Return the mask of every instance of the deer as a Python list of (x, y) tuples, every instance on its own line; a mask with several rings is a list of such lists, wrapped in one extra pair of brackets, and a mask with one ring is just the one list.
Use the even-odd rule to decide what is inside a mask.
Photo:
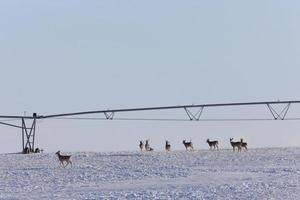
[(154, 149), (150, 147), (148, 151), (154, 151)]
[(147, 151), (153, 151), (154, 149), (150, 147), (149, 140), (146, 140), (145, 145), (146, 152)]
[(191, 141), (190, 142), (186, 142), (186, 140), (183, 140), (183, 143), (187, 151), (188, 149), (193, 150), (194, 150), (193, 145)]
[(241, 151), (242, 146), (241, 148), (241, 142), (233, 142), (233, 138), (230, 138), (230, 142), (232, 147), (233, 147), (233, 151), (235, 151), (235, 147), (239, 148), (238, 149), (238, 152), (242, 152)]
[(215, 141), (210, 141), (208, 138), (206, 142), (208, 143), (208, 144), (210, 148), (211, 151), (213, 146), (214, 150), (217, 148), (218, 149), (219, 149), (218, 146), (218, 141), (217, 140)]
[(143, 150), (144, 146), (144, 145), (143, 141), (140, 141), (139, 147), (141, 151)]
[(145, 145), (145, 149), (147, 152), (150, 148), (149, 140), (146, 140)]
[[(59, 150), (58, 152), (56, 152), (57, 157), (58, 156), (60, 163), (64, 168), (68, 165), (71, 164), (72, 167), (72, 163), (70, 159), (71, 157), (71, 155), (61, 155)], [(64, 162), (66, 162), (65, 166), (64, 163)]]
[(171, 150), (171, 146), (169, 142), (169, 141), (166, 140), (165, 149), (166, 151), (170, 151)]
[(241, 148), (245, 148), (245, 150), (249, 150), (247, 148), (247, 142), (243, 142), (243, 138), (241, 138)]

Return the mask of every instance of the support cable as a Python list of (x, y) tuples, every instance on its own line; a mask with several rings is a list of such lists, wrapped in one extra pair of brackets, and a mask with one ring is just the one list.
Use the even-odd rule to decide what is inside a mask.
[[(172, 121), (176, 122), (177, 121), (187, 122), (192, 121), (196, 121), (196, 120), (184, 119), (177, 118), (115, 118), (112, 120), (117, 121)], [(201, 122), (199, 121), (205, 122), (205, 121), (209, 122), (226, 121), (274, 121), (274, 118), (246, 118), (242, 119), (238, 118), (231, 118), (227, 119), (221, 118), (214, 118), (210, 119), (201, 119), (197, 120), (198, 121)], [(104, 120), (108, 120), (105, 118), (89, 118), (71, 117), (64, 117), (60, 118), (50, 118), (53, 120), (96, 120), (94, 121), (100, 120), (98, 121)], [(293, 117), (295, 118), (286, 118), (283, 120), (287, 121), (296, 120), (300, 120), (300, 118), (299, 118)]]

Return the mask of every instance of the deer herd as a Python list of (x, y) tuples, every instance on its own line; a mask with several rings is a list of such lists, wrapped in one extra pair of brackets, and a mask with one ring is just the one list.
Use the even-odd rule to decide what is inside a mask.
[[(246, 150), (247, 150), (247, 143), (242, 140), (244, 139), (242, 139), (239, 141), (233, 141), (233, 138), (230, 138), (230, 143), (233, 149), (233, 151), (235, 151), (237, 147), (238, 152), (241, 152), (243, 148)], [(66, 167), (70, 164), (72, 167), (71, 155), (61, 155), (59, 150), (56, 154), (57, 155), (61, 165), (65, 168)], [(154, 149), (150, 146), (149, 139), (145, 141), (145, 145), (143, 141), (140, 141), (139, 146), (139, 147), (142, 152), (145, 148), (145, 151), (154, 151)], [(205, 141), (208, 143), (210, 150), (214, 150), (219, 149), (218, 144), (220, 143), (216, 140), (212, 141), (208, 139)], [(194, 150), (193, 144), (191, 140), (189, 142), (185, 140), (181, 141), (186, 149), (187, 150)], [(171, 145), (169, 141), (167, 139), (165, 142), (165, 149), (166, 151), (170, 151), (171, 149)]]
[[(245, 150), (249, 150), (247, 148), (247, 142), (244, 142), (242, 138), (240, 141), (233, 142), (233, 138), (230, 138), (230, 143), (233, 149), (233, 151), (235, 151), (237, 147), (238, 152), (241, 152), (244, 147)], [(151, 147), (150, 146), (149, 139), (145, 141), (145, 145), (144, 143), (141, 139), (141, 142), (140, 140), (139, 147), (142, 152), (145, 148), (145, 151), (153, 151), (155, 150)], [(212, 141), (209, 139), (207, 139), (206, 142), (208, 143), (210, 150), (214, 150), (219, 149), (219, 142), (216, 140)], [(188, 142), (185, 140), (181, 141), (186, 149), (187, 150), (194, 150), (193, 144), (191, 140)], [(167, 140), (166, 139), (165, 145), (165, 149), (166, 151), (170, 151), (171, 149), (171, 145), (169, 141)]]

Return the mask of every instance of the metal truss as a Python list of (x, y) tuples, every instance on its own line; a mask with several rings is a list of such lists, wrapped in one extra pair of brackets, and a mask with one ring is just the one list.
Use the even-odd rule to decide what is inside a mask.
[(187, 107), (184, 107), (184, 109), (190, 120), (194, 120), (199, 121), (203, 111), (204, 107), (200, 107), (199, 110), (195, 113), (191, 112)]
[(103, 112), (106, 118), (106, 119), (111, 120), (113, 120), (114, 116), (114, 112), (106, 111), (107, 112)]
[(281, 112), (276, 111), (269, 103), (267, 105), (271, 113), (275, 120), (281, 119), (279, 120), (284, 120), (289, 110), (291, 103), (287, 103), (287, 104), (281, 111)]

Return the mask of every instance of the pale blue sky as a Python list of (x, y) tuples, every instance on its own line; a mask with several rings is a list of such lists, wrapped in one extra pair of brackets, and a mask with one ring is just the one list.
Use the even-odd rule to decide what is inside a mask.
[[(1, 115), (23, 115), (24, 111), (30, 113), (47, 114), (104, 109), (210, 103), (276, 100), (300, 100), (300, 25), (300, 1), (122, 1), (74, 1), (68, 0), (58, 1), (28, 1), (0, 0), (0, 53)], [(251, 146), (300, 146), (299, 122), (228, 122), (224, 123), (208, 122), (193, 123), (181, 122), (144, 122), (68, 121), (44, 120), (38, 124), (37, 139), (36, 145), (48, 151), (76, 151), (87, 150), (100, 151), (123, 150), (135, 150), (139, 139), (150, 139), (155, 149), (162, 149), (165, 139), (169, 139), (176, 149), (182, 149), (181, 140), (192, 138), (197, 148), (206, 148), (205, 140), (209, 137), (220, 140), (223, 147), (229, 147), (229, 137), (244, 138), (251, 142)], [(0, 126), (1, 139), (0, 152), (19, 151), (21, 144), (20, 130), (8, 127)], [(258, 116), (269, 116), (267, 109), (254, 108), (246, 111)], [(215, 109), (211, 111), (217, 117), (226, 115), (231, 112), (223, 109), (221, 114)], [(173, 116), (186, 117), (183, 111)], [(239, 109), (237, 115), (245, 114), (245, 110)], [(115, 140), (114, 145), (109, 145), (111, 140)], [(295, 107), (294, 114), (300, 116), (300, 112), (295, 112)], [(265, 141), (272, 137), (270, 142)]]

